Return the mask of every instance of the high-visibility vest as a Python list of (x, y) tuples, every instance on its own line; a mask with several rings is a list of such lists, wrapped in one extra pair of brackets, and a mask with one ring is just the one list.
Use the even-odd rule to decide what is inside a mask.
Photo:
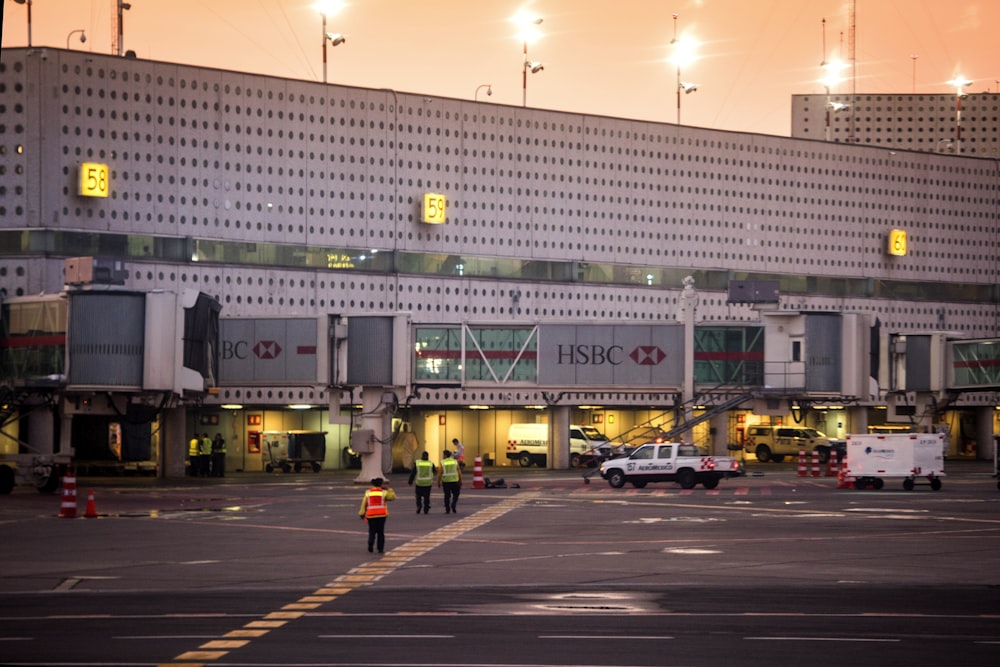
[(189, 441), (189, 456), (194, 457), (199, 455), (200, 451), (200, 446), (201, 442), (199, 438), (195, 437)]
[(430, 486), (433, 482), (433, 466), (431, 462), (427, 460), (418, 460), (416, 463), (416, 474), (415, 479), (417, 486)]
[(365, 514), (366, 518), (385, 517), (388, 515), (384, 489), (377, 487), (373, 487), (366, 492), (367, 499), (366, 512)]
[(210, 455), (212, 452), (212, 440), (206, 437), (202, 439), (201, 444), (201, 449), (200, 453), (203, 455)]
[(442, 470), (442, 482), (455, 482), (459, 481), (458, 462), (453, 458), (446, 458), (441, 462)]

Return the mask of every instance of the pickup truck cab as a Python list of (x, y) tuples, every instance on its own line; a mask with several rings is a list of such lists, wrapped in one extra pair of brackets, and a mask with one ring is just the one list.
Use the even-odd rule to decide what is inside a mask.
[(637, 488), (643, 488), (650, 482), (670, 481), (679, 483), (684, 489), (690, 489), (700, 483), (709, 490), (717, 487), (721, 479), (742, 475), (740, 463), (734, 458), (701, 455), (697, 447), (689, 444), (656, 442), (644, 444), (626, 457), (612, 459), (603, 463), (600, 468), (601, 476), (614, 488), (621, 488), (627, 481)]

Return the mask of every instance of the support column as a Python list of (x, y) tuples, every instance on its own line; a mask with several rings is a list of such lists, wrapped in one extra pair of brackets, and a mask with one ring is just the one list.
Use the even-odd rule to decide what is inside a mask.
[(353, 482), (360, 484), (369, 484), (371, 479), (378, 478), (388, 479), (388, 474), (391, 470), (391, 416), (388, 409), (390, 406), (383, 402), (383, 396), (391, 392), (380, 387), (364, 386), (362, 390), (362, 407), (361, 428), (374, 431), (375, 443), (373, 452), (361, 454), (362, 469)]
[(188, 447), (186, 430), (187, 418), (187, 408), (182, 405), (175, 408), (165, 409), (162, 413), (160, 419), (159, 449), (157, 460), (157, 474), (159, 478), (176, 479), (185, 477), (185, 464)]
[[(684, 373), (682, 391), (683, 416), (678, 417), (686, 423), (690, 422), (693, 416), (692, 411), (695, 395), (694, 368), (694, 334), (696, 309), (699, 301), (698, 295), (694, 287), (694, 277), (688, 276), (683, 279), (683, 289), (678, 304), (677, 319), (684, 324), (684, 340), (683, 344), (684, 366)], [(693, 434), (690, 429), (678, 435), (677, 440), (683, 442), (689, 442), (693, 440)]]
[(711, 449), (710, 454), (718, 456), (729, 456), (733, 453), (728, 451), (729, 436), (728, 432), (729, 414), (725, 412), (714, 416), (710, 419)]
[(976, 408), (976, 460), (994, 460), (994, 449), (995, 445), (994, 432), (994, 416), (995, 410), (992, 406)]
[(845, 428), (847, 434), (867, 434), (868, 430), (868, 409), (864, 407), (853, 406), (846, 409), (847, 415), (847, 421)]
[(570, 440), (569, 436), (570, 420), (570, 408), (566, 406), (552, 406), (549, 411), (550, 418), (549, 423), (550, 432), (547, 465), (548, 469), (569, 469)]

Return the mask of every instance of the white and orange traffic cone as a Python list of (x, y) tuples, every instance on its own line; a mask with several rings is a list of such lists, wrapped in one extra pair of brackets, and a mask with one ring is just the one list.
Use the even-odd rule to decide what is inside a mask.
[(801, 449), (799, 451), (797, 474), (797, 476), (802, 477), (807, 477), (807, 472), (806, 455), (805, 450)]
[(829, 455), (825, 475), (827, 477), (834, 477), (838, 476), (839, 464), (839, 453), (831, 448)]
[(60, 510), (58, 518), (76, 518), (77, 507), (76, 490), (76, 480), (75, 473), (71, 471), (67, 471), (63, 478), (62, 494)]
[(819, 451), (814, 449), (812, 453), (811, 477), (820, 477)]
[(84, 515), (85, 518), (97, 518), (98, 516), (96, 508), (94, 492), (92, 489), (88, 489), (88, 497)]
[(473, 480), (472, 488), (479, 489), (485, 488), (485, 484), (483, 474), (482, 457), (477, 455), (474, 459)]

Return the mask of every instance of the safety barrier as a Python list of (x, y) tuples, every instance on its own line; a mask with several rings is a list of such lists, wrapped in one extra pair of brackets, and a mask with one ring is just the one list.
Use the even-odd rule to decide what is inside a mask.
[(74, 472), (68, 471), (63, 478), (63, 482), (60, 511), (58, 515), (59, 518), (76, 518), (77, 507), (76, 490), (76, 477)]
[(482, 457), (477, 455), (474, 459), (473, 479), (472, 488), (479, 489), (485, 488), (485, 484), (483, 474)]

